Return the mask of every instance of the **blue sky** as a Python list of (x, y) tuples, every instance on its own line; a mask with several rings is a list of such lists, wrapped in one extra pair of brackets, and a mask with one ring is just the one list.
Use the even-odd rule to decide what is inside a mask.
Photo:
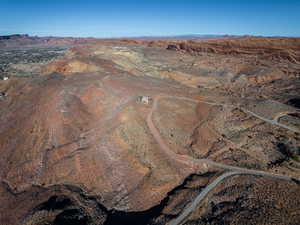
[(0, 34), (25, 33), (32, 35), (46, 36), (50, 35), (54, 36), (109, 37), (155, 35), (205, 34), (227, 34), (244, 35), (242, 34), (273, 36), (300, 36), (300, 0), (172, 0), (112, 0), (108, 1), (94, 0), (0, 0)]

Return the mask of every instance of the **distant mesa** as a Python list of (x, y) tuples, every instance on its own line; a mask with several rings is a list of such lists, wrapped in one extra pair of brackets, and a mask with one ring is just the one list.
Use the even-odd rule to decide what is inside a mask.
[(27, 34), (15, 34), (11, 35), (8, 35), (0, 36), (0, 40), (5, 40), (16, 39), (25, 38), (29, 38), (29, 35)]

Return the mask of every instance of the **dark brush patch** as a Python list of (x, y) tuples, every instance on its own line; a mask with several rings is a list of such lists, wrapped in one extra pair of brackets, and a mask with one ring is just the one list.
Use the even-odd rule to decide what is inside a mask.
[(287, 104), (295, 107), (299, 109), (300, 109), (300, 98), (293, 98), (289, 100), (288, 99)]

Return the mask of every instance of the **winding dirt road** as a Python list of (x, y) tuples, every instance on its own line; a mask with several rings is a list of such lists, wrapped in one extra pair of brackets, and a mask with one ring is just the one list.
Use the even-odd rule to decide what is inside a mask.
[(204, 198), (208, 195), (207, 194), (221, 182), (225, 179), (231, 176), (242, 174), (242, 173), (234, 171), (230, 172), (228, 172), (223, 174), (215, 179), (215, 180), (204, 188), (201, 192), (189, 206), (182, 212), (180, 216), (179, 216), (169, 223), (169, 225), (176, 225), (180, 224), (191, 215), (193, 211), (195, 211)]
[[(201, 102), (212, 105), (220, 105), (224, 106), (224, 104), (221, 104), (192, 99), (184, 97), (164, 96), (156, 96), (153, 101), (152, 107), (147, 117), (147, 124), (150, 131), (162, 150), (169, 156), (175, 160), (182, 163), (189, 165), (193, 168), (198, 167), (206, 168), (207, 166), (211, 166), (221, 168), (227, 171), (217, 178), (211, 183), (202, 190), (201, 192), (189, 206), (185, 208), (181, 215), (169, 223), (169, 225), (180, 225), (184, 220), (188, 218), (191, 213), (194, 212), (211, 190), (215, 188), (218, 184), (227, 178), (236, 175), (246, 175), (261, 176), (290, 181), (300, 181), (298, 178), (294, 178), (289, 176), (279, 174), (275, 174), (263, 171), (247, 169), (239, 167), (232, 166), (219, 163), (210, 160), (204, 159), (196, 159), (189, 156), (176, 154), (175, 152), (171, 150), (162, 137), (159, 131), (154, 124), (153, 119), (153, 114), (157, 107), (159, 99), (166, 98), (179, 99), (183, 100), (190, 101), (197, 103)], [(297, 132), (284, 125), (280, 124), (275, 121), (268, 120), (249, 111), (245, 109), (242, 109), (243, 111), (252, 115), (255, 117), (271, 124), (279, 126), (295, 132)]]

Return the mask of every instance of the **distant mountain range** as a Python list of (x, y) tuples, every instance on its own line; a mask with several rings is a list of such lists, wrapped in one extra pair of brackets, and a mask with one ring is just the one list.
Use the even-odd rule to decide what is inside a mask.
[[(163, 36), (165, 35), (157, 36), (135, 36), (127, 37), (128, 36), (120, 37), (118, 38), (125, 38), (144, 39), (151, 39), (155, 40), (159, 39), (161, 40), (178, 39), (182, 40), (187, 39), (232, 39), (230, 38), (238, 39), (248, 37), (247, 35), (221, 35), (207, 34), (203, 35), (197, 34), (187, 34), (185, 35), (179, 35)], [(28, 38), (32, 39), (41, 38), (72, 38), (70, 37), (46, 37), (30, 36), (27, 34), (14, 34), (10, 35), (6, 35), (0, 36), (0, 40), (19, 39), (23, 38), (24, 39), (28, 39)]]
[(15, 34), (11, 35), (6, 35), (0, 36), (0, 40), (7, 40), (14, 39), (25, 38), (29, 38), (29, 35), (25, 34)]
[[(131, 39), (154, 40), (234, 40), (243, 39), (249, 37), (263, 37), (263, 36), (241, 35), (227, 35), (205, 34), (186, 34), (184, 35), (180, 35), (162, 36), (164, 35), (158, 36), (125, 36), (106, 38), (98, 38), (101, 39), (120, 39), (118, 38), (124, 39), (122, 38)], [(8, 40), (13, 41), (24, 40), (29, 41), (40, 41), (45, 42), (52, 40), (72, 40), (81, 41), (90, 39), (94, 39), (96, 37), (85, 38), (61, 37), (50, 36), (46, 37), (30, 36), (27, 34), (13, 34), (11, 35), (6, 35), (0, 36), (0, 41), (4, 41)], [(272, 38), (284, 38), (284, 36), (272, 36)], [(293, 38), (300, 38), (298, 37), (290, 37)]]
[(164, 36), (147, 36), (131, 37), (137, 39), (156, 40), (185, 40), (190, 39), (188, 40), (199, 39), (207, 40), (226, 39), (240, 39), (245, 38), (250, 36), (248, 35), (223, 35), (205, 34), (206, 35), (198, 34), (185, 34), (187, 35), (182, 35)]

